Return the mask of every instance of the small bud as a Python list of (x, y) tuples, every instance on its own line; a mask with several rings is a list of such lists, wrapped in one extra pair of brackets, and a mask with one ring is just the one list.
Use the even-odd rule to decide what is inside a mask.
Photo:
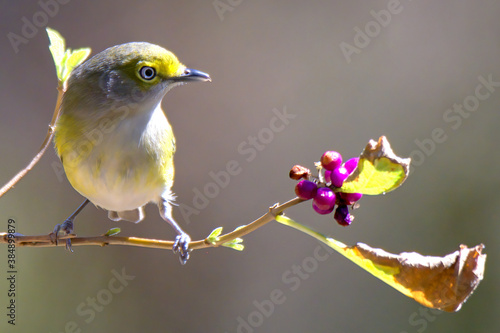
[(290, 178), (295, 180), (304, 179), (308, 179), (311, 175), (311, 173), (309, 169), (299, 165), (295, 165), (290, 171), (289, 176)]

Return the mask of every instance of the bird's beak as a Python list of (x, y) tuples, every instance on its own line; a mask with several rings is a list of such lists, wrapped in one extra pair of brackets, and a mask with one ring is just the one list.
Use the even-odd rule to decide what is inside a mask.
[(206, 81), (211, 82), (211, 80), (210, 76), (206, 73), (202, 72), (198, 70), (186, 68), (182, 74), (174, 78), (175, 81), (182, 82), (202, 81)]

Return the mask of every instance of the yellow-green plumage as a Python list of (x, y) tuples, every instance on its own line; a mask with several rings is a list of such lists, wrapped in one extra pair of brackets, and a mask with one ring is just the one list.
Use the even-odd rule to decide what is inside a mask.
[[(142, 114), (136, 111), (137, 115), (123, 118), (115, 115), (111, 118), (103, 118), (99, 120), (109, 122), (109, 126), (105, 131), (91, 122), (77, 122), (72, 115), (61, 114), (57, 127), (55, 141), (58, 153), (62, 160), (69, 181), (76, 190), (102, 208), (115, 211), (132, 210), (144, 205), (150, 201), (156, 201), (161, 194), (172, 186), (174, 173), (173, 156), (175, 149), (175, 140), (171, 127), (159, 106), (150, 115), (148, 110)], [(136, 119), (145, 117), (151, 120), (144, 125), (144, 120)], [(67, 130), (76, 127), (76, 131)]]
[(124, 219), (139, 222), (144, 217), (143, 206), (152, 201), (159, 205), (162, 217), (174, 226), (180, 235), (182, 231), (171, 217), (169, 201), (173, 200), (170, 190), (173, 184), (174, 172), (173, 156), (175, 151), (175, 139), (170, 125), (161, 107), (162, 98), (171, 88), (189, 81), (210, 81), (210, 77), (204, 73), (186, 68), (170, 51), (149, 43), (127, 43), (110, 48), (98, 54), (75, 69), (69, 79), (62, 101), (60, 115), (56, 125), (54, 142), (57, 154), (61, 158), (68, 180), (76, 190), (96, 205), (110, 211), (109, 217), (115, 220)]

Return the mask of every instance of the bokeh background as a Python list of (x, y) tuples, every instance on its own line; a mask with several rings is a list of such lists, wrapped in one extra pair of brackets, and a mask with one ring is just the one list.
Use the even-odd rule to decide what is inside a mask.
[[(112, 45), (133, 41), (149, 41), (173, 50), (186, 65), (212, 74), (212, 84), (193, 84), (172, 90), (163, 103), (177, 138), (175, 191), (179, 202), (192, 207), (194, 193), (213, 181), (209, 173), (224, 170), (228, 162), (235, 159), (243, 169), (196, 214), (184, 219), (177, 208), (174, 214), (194, 240), (204, 238), (214, 227), (223, 226), (229, 231), (260, 216), (274, 203), (292, 199), (295, 182), (288, 179), (288, 171), (294, 163), (312, 167), (326, 149), (339, 150), (346, 158), (358, 155), (369, 139), (386, 135), (398, 155), (420, 157), (405, 185), (388, 195), (363, 198), (352, 227), (340, 228), (331, 217), (317, 215), (307, 202), (287, 211), (289, 216), (350, 245), (360, 241), (392, 252), (415, 251), (428, 255), (444, 255), (458, 249), (459, 244), (485, 244), (488, 256), (485, 279), (460, 311), (454, 314), (425, 312), (419, 304), (397, 292), (337, 254), (330, 254), (292, 289), (285, 276), (291, 277), (292, 268), (310, 262), (319, 244), (311, 238), (273, 222), (246, 237), (244, 253), (222, 248), (194, 252), (188, 264), (182, 267), (172, 252), (130, 247), (77, 247), (72, 255), (60, 248), (17, 248), (17, 326), (7, 325), (7, 251), (0, 249), (0, 332), (29, 332), (420, 332), (495, 332), (500, 329), (499, 244), (500, 230), (499, 155), (500, 87), (458, 123), (445, 120), (446, 111), (474, 94), (480, 76), (500, 82), (500, 2), (492, 0), (466, 1), (364, 1), (251, 1), (247, 0), (155, 1), (2, 0), (0, 10), (0, 180), (5, 182), (30, 160), (46, 133), (56, 98), (56, 79), (44, 27), (48, 25), (62, 33), (70, 48), (91, 47), (94, 54)], [(66, 218), (83, 200), (60, 173), (57, 157), (51, 148), (34, 170), (0, 201), (0, 230), (6, 231), (8, 217), (15, 218), (18, 233), (44, 234)], [(154, 206), (150, 206), (147, 219), (138, 225), (109, 221), (105, 212), (90, 206), (76, 219), (78, 235), (97, 235), (119, 225), (123, 234), (173, 240), (173, 230), (160, 219)], [(294, 116), (283, 129), (264, 139), (252, 160), (237, 148), (267, 129), (277, 110)], [(10, 32), (22, 36), (25, 20), (41, 25), (15, 51), (8, 37)], [(340, 45), (356, 46), (356, 27), (364, 31), (367, 23), (372, 37), (347, 58)], [(135, 277), (109, 299), (108, 285), (117, 271)], [(443, 129), (447, 138), (425, 154), (415, 141), (428, 142), (436, 128)], [(269, 300), (274, 289), (282, 291), (281, 303), (259, 317), (257, 304)], [(390, 7), (396, 12), (380, 26), (372, 15)], [(98, 297), (106, 305), (93, 308), (89, 302)], [(50, 3), (51, 15), (43, 14), (44, 3)], [(253, 327), (239, 327), (242, 321), (253, 323)]]

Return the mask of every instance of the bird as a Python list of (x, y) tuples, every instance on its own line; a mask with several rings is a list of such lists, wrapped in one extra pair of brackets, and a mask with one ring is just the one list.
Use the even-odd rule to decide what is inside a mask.
[[(55, 151), (61, 161), (67, 178), (74, 189), (87, 199), (66, 221), (53, 228), (55, 236), (73, 233), (73, 219), (88, 202), (108, 211), (108, 218), (114, 221), (124, 220), (138, 223), (145, 218), (144, 207), (149, 203), (157, 204), (161, 218), (170, 224), (177, 233), (173, 248), (174, 252), (179, 253), (180, 263), (185, 264), (189, 257), (190, 236), (182, 229), (172, 216), (172, 207), (175, 197), (171, 189), (174, 181), (174, 166), (173, 159), (176, 148), (175, 137), (171, 126), (161, 105), (162, 100), (170, 89), (191, 82), (211, 82), (209, 74), (184, 66), (173, 53), (160, 46), (145, 42), (130, 42), (108, 48), (76, 67), (67, 81), (60, 108), (60, 113), (55, 125), (54, 138)], [(65, 246), (71, 250), (71, 242), (69, 238)]]

